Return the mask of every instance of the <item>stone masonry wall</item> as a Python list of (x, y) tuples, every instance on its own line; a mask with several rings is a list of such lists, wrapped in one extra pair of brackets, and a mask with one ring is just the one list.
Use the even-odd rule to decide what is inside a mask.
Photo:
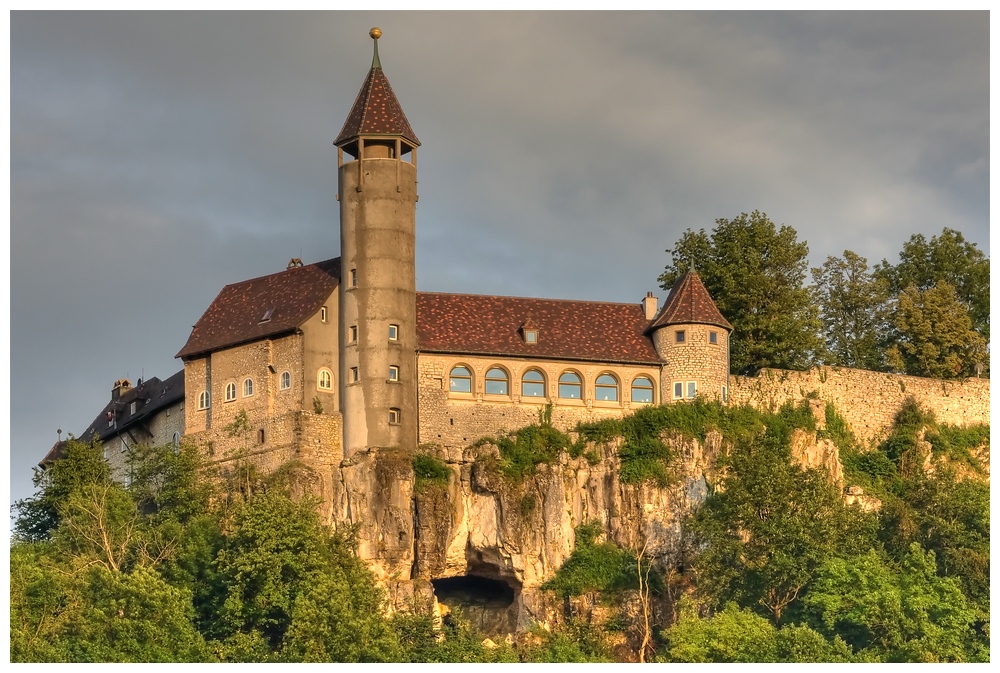
[[(652, 335), (657, 352), (664, 361), (661, 385), (663, 400), (679, 399), (674, 393), (674, 383), (682, 383), (683, 397), (687, 397), (687, 382), (696, 382), (698, 396), (716, 400), (723, 398), (723, 388), (729, 384), (729, 374), (728, 331), (718, 326), (699, 324), (679, 324), (659, 329)], [(677, 343), (677, 332), (684, 332), (683, 342)], [(710, 333), (716, 334), (716, 343), (710, 343)]]
[(788, 400), (797, 402), (815, 391), (821, 400), (833, 403), (860, 441), (870, 444), (877, 443), (886, 437), (904, 400), (912, 395), (923, 408), (933, 412), (939, 422), (963, 426), (990, 422), (990, 388), (988, 379), (968, 379), (961, 381), (949, 381), (838, 367), (822, 366), (805, 372), (769, 369), (761, 370), (756, 377), (731, 376), (730, 400), (733, 405), (746, 404), (763, 409), (775, 409)]
[[(538, 422), (540, 413), (550, 401), (553, 405), (552, 424), (563, 430), (572, 429), (578, 423), (625, 415), (642, 405), (631, 402), (631, 383), (638, 375), (646, 376), (656, 387), (659, 380), (659, 367), (590, 363), (576, 363), (508, 358), (420, 354), (418, 358), (419, 383), (418, 387), (419, 441), (457, 450), (460, 457), (462, 449), (483, 436), (493, 436)], [(558, 377), (567, 370), (578, 373), (583, 380), (583, 399), (562, 399), (558, 397)], [(521, 377), (527, 369), (536, 369), (544, 373), (546, 397), (521, 397)], [(507, 396), (485, 395), (484, 376), (494, 366), (501, 366), (509, 375)], [(619, 383), (619, 402), (595, 400), (595, 378), (606, 373), (613, 374)], [(472, 373), (472, 393), (449, 393), (449, 374), (456, 365), (466, 366)], [(658, 392), (654, 390), (654, 402), (661, 402)]]

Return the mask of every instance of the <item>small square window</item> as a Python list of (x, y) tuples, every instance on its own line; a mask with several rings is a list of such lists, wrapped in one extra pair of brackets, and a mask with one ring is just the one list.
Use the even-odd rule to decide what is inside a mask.
[(525, 330), (524, 334), (525, 336), (525, 342), (529, 344), (533, 344), (538, 342), (538, 330)]
[(359, 372), (358, 367), (350, 367), (350, 373), (351, 383), (355, 383), (359, 381)]
[(389, 365), (389, 381), (399, 381), (399, 367), (395, 365)]
[(389, 413), (389, 425), (399, 425), (401, 422), (401, 411), (397, 408), (390, 408)]
[(388, 337), (390, 341), (397, 341), (399, 334), (399, 326), (395, 324), (390, 324), (388, 332), (389, 336)]
[(675, 333), (675, 343), (685, 343), (686, 334), (685, 330), (677, 330)]
[(358, 339), (358, 328), (355, 324), (349, 327), (349, 343), (356, 343)]
[(682, 382), (675, 382), (673, 388), (673, 397), (676, 399), (682, 399), (683, 397), (684, 387)]
[(697, 385), (695, 381), (688, 381), (687, 384), (686, 398), (692, 399), (696, 397)]
[(355, 288), (357, 287), (357, 273), (356, 269), (350, 269), (350, 287)]
[(718, 333), (714, 331), (710, 331), (709, 334), (709, 343), (712, 344), (717, 344), (718, 342)]

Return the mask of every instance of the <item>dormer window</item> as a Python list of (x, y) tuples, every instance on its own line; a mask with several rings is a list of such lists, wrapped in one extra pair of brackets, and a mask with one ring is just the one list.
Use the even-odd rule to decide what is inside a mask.
[(260, 320), (259, 323), (267, 322), (270, 321), (275, 309), (273, 307), (267, 309)]
[(534, 344), (538, 342), (538, 329), (524, 329), (523, 332), (524, 336), (524, 340), (526, 344)]

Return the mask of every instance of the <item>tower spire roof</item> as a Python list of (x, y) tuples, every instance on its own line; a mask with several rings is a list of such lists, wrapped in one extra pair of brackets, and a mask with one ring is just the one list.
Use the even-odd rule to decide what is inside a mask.
[(690, 270), (675, 281), (663, 308), (647, 329), (647, 334), (667, 325), (683, 324), (706, 324), (715, 325), (731, 331), (733, 327), (722, 315), (697, 273), (692, 266)]
[(381, 31), (378, 27), (371, 29), (370, 34), (374, 41), (374, 54), (371, 68), (340, 133), (333, 144), (342, 147), (356, 140), (362, 136), (399, 136), (414, 147), (420, 144), (401, 107), (382, 69), (377, 46)]

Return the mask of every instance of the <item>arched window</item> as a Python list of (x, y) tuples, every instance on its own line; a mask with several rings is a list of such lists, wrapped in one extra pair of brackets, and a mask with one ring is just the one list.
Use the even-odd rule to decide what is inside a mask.
[(485, 393), (491, 395), (501, 395), (505, 396), (509, 395), (509, 378), (507, 372), (503, 369), (499, 367), (493, 367), (486, 372), (485, 379)]
[(617, 402), (619, 398), (618, 380), (612, 374), (602, 374), (596, 379), (595, 388), (595, 399), (599, 401), (604, 401)]
[(291, 377), (289, 371), (285, 371), (281, 373), (280, 384), (280, 389), (285, 390), (290, 389), (291, 385)]
[(198, 397), (198, 409), (203, 410), (209, 408), (210, 404), (210, 397), (208, 391), (202, 391)]
[(543, 398), (546, 396), (545, 391), (545, 379), (543, 374), (537, 370), (532, 369), (525, 372), (522, 377), (522, 397), (538, 397)]
[(648, 377), (642, 376), (638, 376), (633, 380), (631, 388), (631, 401), (634, 403), (652, 403), (654, 400), (654, 390), (652, 381)]
[(236, 383), (231, 382), (226, 385), (225, 392), (225, 401), (228, 402), (234, 401), (236, 398)]
[(574, 372), (568, 371), (560, 375), (558, 389), (558, 397), (568, 399), (582, 399), (582, 382), (580, 376)]
[(467, 367), (459, 365), (452, 369), (450, 375), (449, 391), (453, 393), (472, 393), (472, 376), (471, 372)]
[(243, 397), (251, 397), (254, 393), (254, 384), (252, 378), (246, 378), (243, 383)]
[(324, 390), (332, 390), (332, 383), (333, 379), (331, 371), (326, 368), (319, 370), (317, 384), (319, 389)]

